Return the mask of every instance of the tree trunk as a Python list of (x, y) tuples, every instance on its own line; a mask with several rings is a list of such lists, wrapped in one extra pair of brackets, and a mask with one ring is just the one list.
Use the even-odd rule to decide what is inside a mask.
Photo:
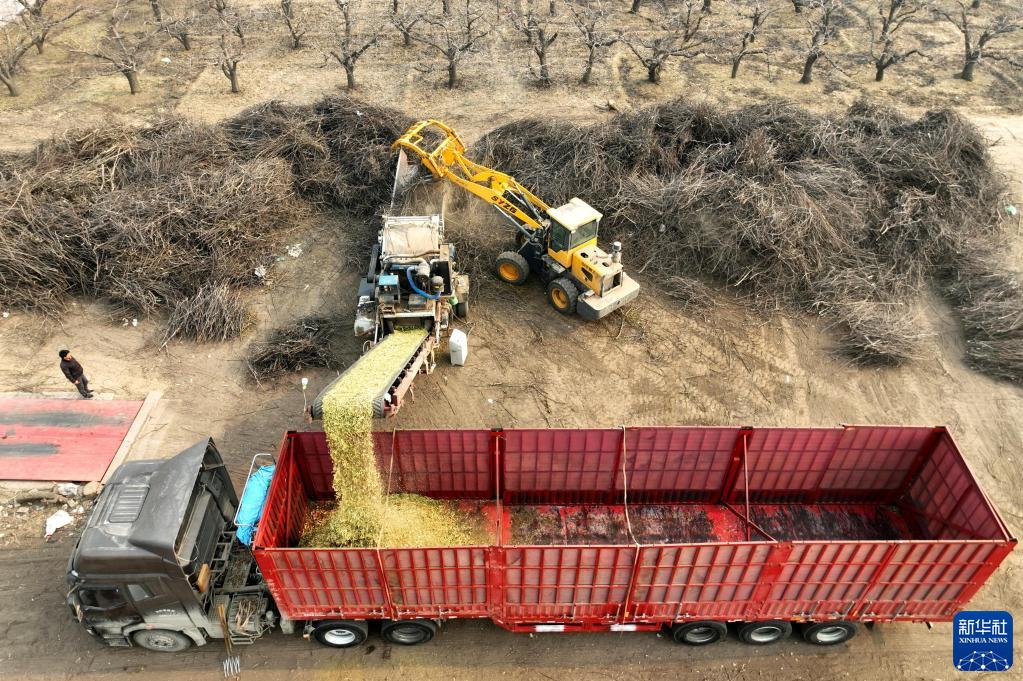
[(7, 76), (0, 73), (0, 80), (7, 88), (11, 97), (19, 97), (20, 91), (12, 76)]
[(973, 0), (971, 4), (971, 9), (976, 9), (980, 8), (981, 4), (981, 0)]
[(703, 0), (703, 4), (701, 10), (702, 12), (711, 13), (712, 11), (712, 0)]
[(190, 51), (191, 47), (191, 43), (190, 36), (188, 32), (179, 32), (174, 34), (174, 36), (182, 46), (183, 50)]
[(656, 84), (660, 83), (662, 65), (661, 61), (656, 63), (649, 63), (646, 65), (648, 70), (648, 82)]
[(556, 4), (556, 0), (549, 0), (549, 16), (556, 16), (557, 12)]
[(740, 67), (741, 62), (744, 56), (743, 54), (739, 54), (734, 57), (732, 61), (731, 78), (734, 79), (736, 78)]
[(442, 0), (442, 10), (444, 15), (450, 15), (450, 0)]
[(402, 30), (403, 44), (404, 47), (410, 47), (412, 44), (412, 34), (411, 30)]
[(131, 94), (134, 95), (138, 93), (140, 89), (137, 71), (133, 70), (124, 70), (122, 73), (128, 82)]
[(240, 93), (238, 78), (238, 66), (236, 65), (230, 66), (226, 69), (231, 86), (231, 93), (236, 94)]
[(162, 9), (159, 0), (150, 0), (150, 5), (155, 19), (157, 23), (162, 23)]
[(802, 84), (811, 84), (813, 77), (813, 68), (820, 55), (811, 52), (807, 57), (804, 66), (802, 76), (799, 82)]
[(642, 0), (632, 0), (632, 3), (630, 11), (631, 13), (636, 14), (638, 13), (641, 5)]
[(41, 37), (34, 40), (33, 42), (38, 54), (43, 54), (44, 47), (44, 43), (45, 39)]
[(453, 60), (449, 60), (448, 69), (448, 80), (447, 85), (448, 89), (455, 89), (457, 82), (457, 62)]
[(793, 0), (794, 9), (795, 13), (802, 13), (803, 5), (803, 0)]
[[(540, 68), (539, 69), (539, 77), (540, 85), (544, 87), (550, 86), (551, 82), (546, 52), (546, 48), (541, 48), (537, 53)], [(543, 43), (541, 41), (540, 46), (542, 47)]]
[(976, 56), (971, 56), (966, 59), (960, 75), (960, 78), (971, 83), (974, 79), (974, 70), (979, 60)]
[(884, 77), (884, 73), (888, 65), (883, 65), (878, 63), (874, 65), (876, 66), (875, 81), (878, 82), (882, 82)]
[(391, 9), (391, 13), (393, 14), (397, 14), (399, 10), (399, 0), (392, 0)]
[(585, 85), (590, 84), (593, 68), (595, 62), (596, 56), (594, 47), (590, 47), (586, 65), (580, 82)]
[(346, 73), (347, 89), (352, 90), (356, 89), (355, 70), (355, 64), (345, 64), (344, 67)]

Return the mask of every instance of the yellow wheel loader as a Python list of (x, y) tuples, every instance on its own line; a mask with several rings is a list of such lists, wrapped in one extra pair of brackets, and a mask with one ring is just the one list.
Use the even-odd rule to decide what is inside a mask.
[[(601, 214), (580, 198), (573, 198), (563, 206), (552, 208), (508, 175), (475, 163), (464, 157), (465, 146), (451, 128), (436, 120), (426, 120), (415, 123), (392, 146), (404, 154), (409, 151), (436, 179), (446, 179), (491, 204), (515, 226), (517, 250), (500, 253), (495, 264), (496, 275), (502, 280), (513, 285), (522, 285), (532, 273), (538, 275), (546, 286), (548, 302), (563, 315), (578, 312), (586, 320), (599, 319), (637, 297), (641, 286), (625, 273), (621, 261), (622, 246), (615, 241), (609, 254), (596, 245)], [(399, 159), (399, 167), (410, 167), (405, 157)]]

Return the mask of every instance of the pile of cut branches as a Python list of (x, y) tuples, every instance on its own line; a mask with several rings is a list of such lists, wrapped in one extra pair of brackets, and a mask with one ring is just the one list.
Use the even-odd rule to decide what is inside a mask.
[(729, 111), (677, 101), (623, 114), (590, 128), (538, 119), (519, 121), (487, 133), (474, 147), (472, 157), (511, 174), (555, 204), (579, 195), (605, 214), (604, 239), (623, 241), (627, 260), (659, 291), (662, 283), (695, 278), (719, 281), (761, 303), (791, 305), (826, 317), (836, 331), (841, 350), (858, 363), (897, 363), (920, 356), (930, 331), (919, 315), (921, 293), (932, 286), (945, 291), (948, 280), (975, 282), (970, 295), (950, 296), (963, 317), (973, 365), (996, 376), (1019, 377), (1023, 372), (1023, 339), (1014, 331), (1012, 311), (1023, 311), (1023, 296), (991, 258), (984, 258), (987, 281), (997, 281), (996, 291), (978, 294), (977, 263), (968, 255), (1004, 242), (1004, 186), (989, 157), (982, 133), (955, 112), (934, 110), (913, 121), (892, 110), (859, 101), (843, 115), (820, 115), (778, 101)]

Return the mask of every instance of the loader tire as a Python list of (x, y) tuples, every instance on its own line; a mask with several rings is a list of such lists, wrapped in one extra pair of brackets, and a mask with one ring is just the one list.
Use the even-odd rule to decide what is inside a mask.
[(518, 253), (510, 251), (505, 251), (498, 255), (495, 264), (495, 268), (498, 278), (506, 283), (514, 285), (520, 285), (524, 283), (528, 277), (530, 269), (528, 263), (524, 257)]
[(547, 288), (547, 294), (548, 300), (554, 309), (563, 314), (570, 315), (575, 312), (578, 296), (578, 291), (574, 283), (566, 278), (562, 277), (552, 281)]

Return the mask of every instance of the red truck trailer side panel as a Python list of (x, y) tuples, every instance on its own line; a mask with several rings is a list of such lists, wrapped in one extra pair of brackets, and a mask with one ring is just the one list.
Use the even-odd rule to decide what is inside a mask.
[[(292, 619), (345, 618), (487, 617), (514, 629), (559, 622), (569, 628), (604, 628), (692, 620), (813, 619), (947, 620), (977, 591), (1015, 544), (945, 429), (895, 426), (828, 428), (640, 428), (583, 430), (407, 431), (374, 434), (378, 465), (392, 492), (413, 492), (446, 499), (488, 500), (502, 527), (488, 547), (341, 549), (295, 548), (311, 503), (332, 498), (329, 456), (322, 433), (287, 434), (253, 550), (281, 613)], [(688, 509), (682, 518), (704, 518), (703, 542), (643, 544), (623, 535), (611, 544), (584, 536), (572, 545), (508, 545), (515, 509), (525, 504), (564, 522), (585, 512), (605, 523), (610, 509), (660, 504)]]

